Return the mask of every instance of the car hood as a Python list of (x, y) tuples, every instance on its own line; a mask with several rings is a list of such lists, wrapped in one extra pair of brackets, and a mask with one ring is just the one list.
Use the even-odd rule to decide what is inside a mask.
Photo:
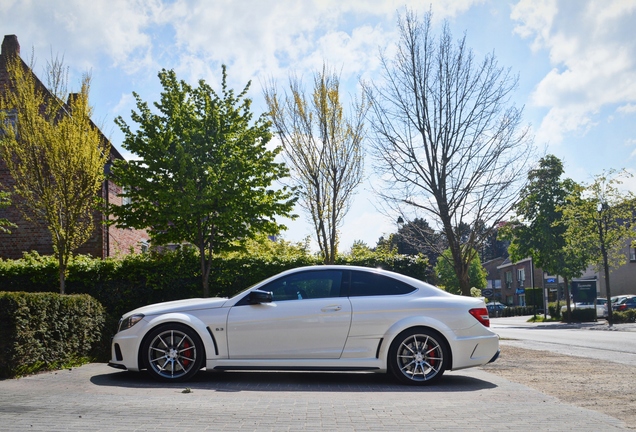
[(189, 299), (166, 302), (149, 305), (138, 308), (125, 314), (123, 318), (135, 314), (154, 315), (168, 313), (179, 312), (202, 309), (220, 308), (227, 302), (228, 298), (195, 298), (193, 299)]

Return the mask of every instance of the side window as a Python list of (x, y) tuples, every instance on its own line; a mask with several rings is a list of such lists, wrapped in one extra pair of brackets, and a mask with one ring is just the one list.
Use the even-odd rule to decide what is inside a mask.
[(322, 271), (319, 270), (315, 271), (307, 271), (300, 273), (289, 275), (271, 282), (259, 289), (266, 291), (271, 291), (273, 295), (273, 301), (280, 301), (310, 299), (336, 297), (340, 296), (342, 273), (341, 271), (326, 270)]
[(402, 295), (410, 293), (417, 289), (412, 286), (392, 278), (382, 275), (369, 272), (357, 271), (351, 271), (351, 281), (349, 289), (349, 297), (362, 296), (375, 296), (398, 295)]

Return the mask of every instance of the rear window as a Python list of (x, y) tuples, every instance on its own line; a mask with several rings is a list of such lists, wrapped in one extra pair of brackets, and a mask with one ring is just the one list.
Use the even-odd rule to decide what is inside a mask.
[(417, 289), (410, 285), (395, 279), (382, 275), (374, 273), (359, 271), (352, 271), (349, 289), (349, 297), (371, 296), (404, 295), (412, 292)]

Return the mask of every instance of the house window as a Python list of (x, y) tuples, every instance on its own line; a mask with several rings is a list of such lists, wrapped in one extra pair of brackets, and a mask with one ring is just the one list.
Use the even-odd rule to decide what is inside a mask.
[(496, 279), (494, 280), (487, 280), (487, 284), (488, 288), (500, 290), (502, 285), (501, 286), (501, 281), (500, 279)]
[(123, 185), (121, 194), (122, 198), (122, 205), (126, 205), (131, 204), (132, 201), (130, 197), (125, 195), (129, 192), (129, 188)]
[(525, 280), (525, 269), (517, 269), (517, 281), (522, 282)]
[(512, 282), (512, 272), (510, 271), (506, 272), (505, 273), (505, 278), (506, 288), (510, 289)]
[(5, 134), (7, 130), (12, 130), (17, 136), (17, 110), (12, 109), (10, 110), (2, 110), (0, 115), (3, 119), (3, 125), (0, 125), (0, 138)]
[(630, 248), (629, 257), (630, 262), (636, 262), (636, 248), (632, 248), (634, 247)]

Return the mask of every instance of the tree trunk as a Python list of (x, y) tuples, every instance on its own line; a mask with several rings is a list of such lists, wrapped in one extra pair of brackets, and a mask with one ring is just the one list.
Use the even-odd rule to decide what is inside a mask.
[[(468, 270), (469, 266), (464, 260), (461, 253), (461, 246), (455, 248), (454, 252), (451, 248), (451, 254), (453, 255), (454, 267), (455, 272), (459, 282), (460, 291), (463, 296), (471, 296), (471, 289)], [(454, 255), (457, 253), (457, 257)]]
[(601, 245), (601, 249), (603, 257), (604, 272), (605, 278), (605, 282), (607, 302), (608, 316), (607, 321), (608, 319), (608, 324), (611, 328), (613, 325), (613, 315), (611, 301), (610, 279), (609, 272), (609, 266), (607, 252), (604, 246), (605, 245)]
[(571, 302), (569, 284), (569, 279), (568, 277), (564, 276), (565, 287), (566, 301), (566, 322), (569, 323), (571, 322)]
[(64, 295), (65, 293), (65, 277), (66, 267), (63, 262), (63, 258), (60, 256), (58, 260), (59, 266), (59, 278), (60, 290), (60, 294)]
[(200, 256), (200, 260), (202, 280), (203, 297), (205, 298), (209, 297), (209, 275), (211, 263), (207, 263), (206, 256), (205, 238), (204, 237), (202, 224), (199, 222), (199, 231), (198, 235), (199, 239), (198, 246)]
[(607, 250), (605, 246), (605, 233), (607, 233), (606, 215), (604, 214), (607, 212), (601, 212), (599, 219), (599, 240), (603, 262), (604, 273), (605, 277), (606, 293), (607, 300), (608, 304), (607, 308), (608, 310), (608, 324), (611, 328), (613, 325), (613, 317), (611, 301), (610, 281), (609, 276), (609, 271), (608, 254)]
[(54, 250), (57, 252), (58, 265), (59, 277), (59, 282), (60, 294), (65, 295), (65, 275), (67, 266), (66, 251), (66, 244), (63, 240), (65, 239), (61, 236), (57, 236), (53, 238), (53, 239), (57, 246)]

